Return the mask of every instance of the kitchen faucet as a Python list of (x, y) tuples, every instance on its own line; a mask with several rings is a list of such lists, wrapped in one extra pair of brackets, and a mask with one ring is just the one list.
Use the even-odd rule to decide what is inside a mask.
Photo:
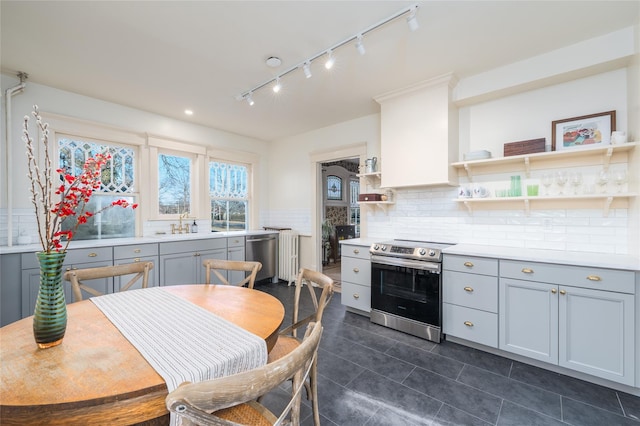
[(175, 224), (171, 224), (171, 233), (174, 234), (177, 232), (179, 234), (185, 233), (189, 233), (189, 224), (184, 224), (183, 226), (183, 218), (186, 218), (188, 214), (189, 213), (185, 212), (179, 216), (179, 226), (177, 227), (176, 228)]

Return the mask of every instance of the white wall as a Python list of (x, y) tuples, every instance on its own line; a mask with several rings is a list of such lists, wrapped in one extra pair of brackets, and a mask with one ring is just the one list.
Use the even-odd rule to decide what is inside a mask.
[[(223, 150), (251, 152), (258, 155), (261, 161), (258, 173), (256, 193), (260, 195), (257, 200), (262, 212), (268, 208), (269, 199), (264, 195), (265, 190), (259, 183), (267, 181), (268, 171), (268, 143), (266, 142), (170, 118), (33, 83), (28, 81), (25, 90), (12, 98), (11, 141), (11, 149), (10, 167), (6, 155), (7, 149), (5, 131), (5, 102), (2, 103), (2, 136), (0, 150), (0, 245), (6, 245), (8, 233), (8, 183), (12, 185), (12, 206), (11, 217), (13, 228), (12, 243), (16, 245), (19, 228), (35, 228), (35, 221), (30, 201), (26, 171), (26, 159), (22, 133), (23, 116), (31, 114), (33, 105), (37, 104), (41, 112), (53, 113), (99, 123), (142, 134), (147, 133)], [(8, 87), (12, 87), (20, 82), (14, 77), (2, 74), (0, 82), (3, 95)], [(144, 229), (150, 229), (143, 211), (152, 206), (142, 206)], [(11, 169), (11, 181), (7, 175), (7, 168)]]
[[(629, 254), (639, 253), (633, 230), (637, 228), (637, 209), (613, 209), (606, 217), (602, 208), (576, 209), (532, 210), (529, 216), (522, 210), (479, 210), (470, 215), (467, 210), (453, 201), (457, 196), (455, 187), (399, 189), (396, 203), (387, 212), (368, 206), (362, 209), (368, 226), (361, 236), (382, 240), (400, 238), (572, 251)], [(489, 149), (497, 157), (502, 156), (503, 143), (542, 137), (550, 139), (552, 120), (616, 109), (619, 129), (627, 129), (627, 113), (629, 92), (627, 85), (627, 69), (623, 68), (460, 108), (460, 128), (461, 142), (468, 150)], [(378, 114), (304, 134), (275, 143), (271, 155), (270, 187), (288, 188), (271, 194), (270, 219), (278, 223), (283, 219), (302, 232), (309, 232), (310, 211), (310, 158), (315, 150), (328, 146), (338, 147), (339, 143), (347, 144), (367, 140), (368, 154), (375, 155), (379, 150), (379, 118)], [(583, 171), (587, 181), (595, 171), (586, 167)], [(287, 166), (287, 160), (293, 158), (296, 164)]]

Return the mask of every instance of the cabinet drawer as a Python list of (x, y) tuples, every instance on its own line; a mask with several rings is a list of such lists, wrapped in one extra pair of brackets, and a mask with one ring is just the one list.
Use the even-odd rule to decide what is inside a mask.
[(216, 238), (200, 240), (181, 241), (161, 243), (160, 242), (159, 249), (160, 254), (171, 254), (178, 253), (195, 252), (214, 249), (226, 249), (227, 245), (227, 238), (222, 237), (220, 238)]
[(369, 259), (349, 258), (343, 258), (341, 266), (341, 280), (362, 285), (370, 286), (371, 280), (371, 263)]
[(150, 256), (158, 256), (158, 244), (139, 244), (137, 245), (132, 245), (114, 246), (114, 260), (125, 259), (132, 259)]
[(443, 302), (477, 309), (497, 313), (498, 301), (498, 281), (497, 277), (464, 273), (452, 271), (444, 271), (443, 278)]
[(369, 286), (355, 284), (342, 281), (341, 298), (342, 304), (366, 312), (370, 312), (371, 308), (371, 290)]
[[(67, 251), (64, 262), (65, 265), (70, 265), (81, 264), (89, 262), (107, 262), (111, 263), (113, 259), (113, 251), (112, 247), (98, 247), (100, 248), (82, 249), (72, 249)], [(22, 269), (26, 269), (39, 268), (39, 264), (35, 253), (31, 252), (29, 253), (22, 253)]]
[(443, 269), (446, 270), (464, 272), (472, 272), (476, 274), (489, 275), (498, 275), (498, 260), (496, 259), (477, 257), (470, 256), (450, 255), (445, 254), (443, 257)]
[(498, 338), (498, 318), (497, 314), (482, 311), (444, 303), (443, 306), (443, 332), (446, 334), (492, 347), (497, 348)]
[(364, 259), (370, 260), (369, 246), (365, 246), (346, 244), (341, 244), (341, 253), (342, 257), (348, 257)]
[(627, 271), (596, 268), (521, 261), (500, 260), (500, 276), (517, 279), (554, 284), (625, 293), (635, 294), (635, 274), (631, 271)]
[(244, 247), (245, 245), (245, 238), (243, 237), (230, 237), (228, 238), (227, 239), (227, 247), (231, 248), (232, 247)]

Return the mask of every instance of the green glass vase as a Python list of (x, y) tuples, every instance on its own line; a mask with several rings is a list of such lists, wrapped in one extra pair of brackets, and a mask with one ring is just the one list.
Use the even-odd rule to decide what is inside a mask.
[(40, 267), (40, 284), (34, 314), (33, 326), (34, 338), (39, 348), (45, 349), (59, 345), (62, 341), (66, 331), (67, 317), (66, 301), (62, 281), (62, 266), (67, 252), (36, 252)]

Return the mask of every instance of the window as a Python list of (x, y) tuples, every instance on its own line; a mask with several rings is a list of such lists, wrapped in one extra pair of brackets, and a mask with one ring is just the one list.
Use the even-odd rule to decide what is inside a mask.
[(165, 154), (158, 154), (158, 211), (160, 215), (175, 214), (187, 214), (191, 212), (191, 174), (192, 162), (190, 158), (182, 156)]
[(331, 175), (327, 175), (327, 200), (342, 200), (342, 180), (339, 176)]
[(249, 167), (245, 165), (211, 161), (209, 165), (209, 190), (211, 206), (211, 228), (213, 232), (244, 230), (248, 230), (249, 192)]
[[(131, 203), (137, 203), (135, 163), (136, 164), (135, 152), (133, 148), (94, 142), (67, 136), (57, 136), (59, 168), (64, 169), (66, 173), (76, 176), (81, 173), (85, 161), (99, 153), (107, 153), (111, 154), (111, 159), (102, 172), (100, 191), (94, 192), (86, 208), (89, 212), (97, 212), (119, 199), (125, 199)], [(74, 234), (74, 239), (79, 240), (102, 239), (122, 237), (131, 237), (135, 235), (135, 214), (133, 209), (110, 208), (103, 211), (89, 218), (86, 225), (78, 227)], [(62, 224), (62, 230), (74, 229), (75, 221), (69, 219)]]

